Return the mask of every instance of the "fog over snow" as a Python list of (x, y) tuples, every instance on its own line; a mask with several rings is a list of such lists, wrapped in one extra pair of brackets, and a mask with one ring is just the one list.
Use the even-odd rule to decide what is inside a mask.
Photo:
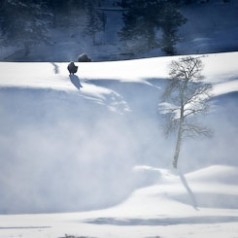
[(76, 63), (79, 67), (78, 74), (69, 77), (66, 63), (51, 62), (47, 63), (0, 63), (0, 161), (1, 165), (0, 182), (0, 238), (11, 237), (63, 237), (67, 235), (94, 237), (209, 237), (236, 237), (238, 233), (238, 182), (237, 139), (238, 129), (237, 124), (238, 52), (216, 54), (200, 55), (205, 66), (203, 72), (206, 81), (212, 83), (213, 87), (210, 112), (201, 120), (214, 131), (214, 137), (194, 140), (188, 140), (184, 142), (179, 163), (180, 171), (184, 173), (198, 206), (194, 206), (176, 171), (172, 170), (171, 161), (173, 155), (175, 140), (164, 136), (162, 118), (157, 108), (168, 76), (168, 66), (171, 61), (180, 57), (165, 57), (113, 62)]

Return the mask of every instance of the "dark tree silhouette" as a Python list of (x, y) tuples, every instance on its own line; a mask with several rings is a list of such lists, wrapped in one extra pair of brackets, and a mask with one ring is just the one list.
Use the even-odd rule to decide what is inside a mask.
[(98, 32), (102, 32), (104, 29), (104, 16), (102, 12), (101, 10), (100, 12), (101, 2), (103, 1), (99, 0), (89, 0), (85, 2), (86, 11), (87, 15), (87, 22), (85, 30), (85, 33), (91, 37), (93, 44), (96, 44), (96, 35)]
[[(125, 41), (144, 42), (144, 49), (147, 50), (159, 47), (161, 45), (162, 50), (167, 54), (175, 54), (175, 45), (178, 40), (177, 33), (177, 28), (185, 23), (185, 19), (178, 10), (178, 1), (174, 1), (152, 0), (148, 1), (144, 0), (125, 0), (118, 3), (126, 9), (123, 15), (124, 25), (122, 29), (119, 33), (120, 38)], [(162, 40), (158, 38), (157, 33), (159, 29), (163, 32)]]
[(49, 12), (47, 10), (45, 1), (40, 2), (29, 0), (2, 0), (0, 8), (0, 24), (5, 43), (9, 44), (9, 43), (17, 45), (23, 47), (25, 50), (24, 57), (27, 57), (34, 45), (40, 42), (47, 42), (48, 38), (48, 28), (50, 16)]

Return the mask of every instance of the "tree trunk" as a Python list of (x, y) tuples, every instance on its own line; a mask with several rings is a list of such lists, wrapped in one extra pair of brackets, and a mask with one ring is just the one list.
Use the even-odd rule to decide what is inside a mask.
[(179, 156), (181, 147), (182, 139), (183, 130), (184, 114), (184, 99), (183, 101), (184, 96), (183, 96), (185, 88), (186, 88), (186, 83), (185, 86), (181, 93), (181, 107), (179, 123), (178, 133), (177, 137), (176, 146), (173, 162), (173, 166), (176, 170), (177, 169), (178, 161)]
[(180, 153), (181, 144), (182, 140), (182, 126), (180, 122), (180, 124), (178, 134), (176, 143), (176, 147), (173, 161), (173, 166), (176, 170), (177, 168), (179, 155)]

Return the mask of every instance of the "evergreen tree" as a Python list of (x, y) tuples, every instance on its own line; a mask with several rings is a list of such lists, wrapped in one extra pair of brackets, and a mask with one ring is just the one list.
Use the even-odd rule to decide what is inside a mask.
[(32, 0), (2, 0), (0, 11), (1, 18), (0, 21), (2, 32), (4, 39), (5, 43), (19, 46), (24, 47), (25, 51), (24, 55), (26, 58), (29, 54), (31, 49), (36, 43), (45, 42), (48, 40), (48, 35), (47, 28), (48, 30), (49, 19), (50, 15), (47, 13), (47, 9), (45, 7), (45, 2), (43, 1), (40, 2)]
[(83, 11), (84, 13), (85, 11), (87, 1), (81, 0), (66, 0), (68, 1), (62, 0), (53, 1), (51, 0), (46, 0), (46, 3), (47, 7), (52, 14), (53, 18), (53, 23), (54, 27), (63, 26), (75, 25), (75, 23), (81, 24), (80, 23), (79, 19), (81, 16)]
[(160, 24), (162, 31), (162, 38), (160, 42), (161, 49), (168, 55), (174, 55), (176, 52), (176, 47), (175, 49), (176, 44), (179, 40), (179, 38), (177, 34), (178, 28), (179, 26), (183, 25), (186, 21), (186, 20), (177, 9), (175, 4), (171, 2), (165, 4), (167, 5), (163, 7), (163, 11), (161, 16), (160, 19)]
[[(126, 41), (131, 40), (136, 42), (141, 41), (145, 41), (145, 49), (147, 50), (152, 49), (158, 47), (160, 43), (162, 44), (162, 49), (168, 54), (173, 54), (175, 51), (175, 45), (178, 39), (177, 34), (177, 28), (182, 25), (185, 21), (184, 17), (180, 13), (177, 8), (179, 1), (155, 0), (145, 1), (147, 0), (123, 0), (118, 4), (125, 8), (125, 13), (123, 14), (124, 26), (119, 33), (122, 40)], [(157, 38), (157, 34), (158, 30), (163, 30), (163, 37), (162, 42)]]
[(100, 9), (102, 2), (101, 0), (89, 0), (85, 2), (86, 13), (87, 17), (87, 21), (85, 29), (85, 33), (91, 37), (94, 44), (96, 44), (96, 34), (103, 31), (105, 26), (105, 20), (102, 12)]
[(154, 0), (150, 1), (140, 0), (128, 0), (122, 2), (122, 6), (126, 8), (124, 15), (123, 13), (124, 26), (119, 34), (122, 40), (128, 40), (139, 41), (146, 40), (146, 44), (145, 49), (149, 49), (153, 48), (157, 46), (156, 35), (156, 30), (159, 28), (158, 17), (161, 10), (159, 5)]

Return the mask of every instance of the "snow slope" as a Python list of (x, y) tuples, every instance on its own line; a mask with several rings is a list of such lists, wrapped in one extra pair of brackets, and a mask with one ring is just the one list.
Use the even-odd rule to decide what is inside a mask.
[[(135, 60), (107, 62), (78, 63), (79, 67), (79, 71), (77, 75), (82, 82), (87, 79), (93, 80), (95, 79), (100, 80), (104, 79), (117, 80), (121, 82), (141, 82), (145, 83), (149, 79), (163, 79), (168, 77), (168, 66), (172, 59), (176, 59), (183, 56), (177, 56), (175, 57), (161, 57)], [(67, 67), (66, 63), (57, 63), (53, 62), (49, 63), (15, 63), (1, 62), (1, 87), (6, 86), (26, 87), (47, 88), (62, 90), (78, 90), (69, 82)], [(203, 73), (207, 80), (215, 84), (229, 81), (233, 81), (233, 84), (228, 91), (237, 91), (237, 84), (235, 83), (237, 78), (237, 63), (238, 54), (236, 52), (232, 53), (212, 54), (206, 55), (201, 55), (205, 66)], [(93, 87), (88, 90), (89, 85), (86, 84), (86, 89), (82, 88), (81, 91), (93, 91)], [(101, 91), (94, 87), (95, 91)]]
[[(165, 139), (162, 132), (162, 124), (157, 112), (157, 108), (162, 90), (168, 76), (168, 64), (175, 58), (167, 57), (115, 62), (89, 63), (78, 63), (79, 71), (75, 76), (69, 77), (66, 67), (68, 63), (0, 63), (0, 161), (1, 165), (0, 182), (0, 237), (63, 237), (69, 235), (95, 237), (195, 237), (237, 237), (238, 209), (237, 203), (238, 169), (236, 146), (238, 142), (237, 111), (238, 70), (237, 65), (238, 53), (210, 54), (202, 58), (205, 65), (203, 72), (206, 80), (213, 84), (212, 111), (202, 120), (216, 131), (214, 137), (208, 140), (188, 141), (184, 144), (181, 159), (181, 171), (187, 171), (186, 178), (197, 204), (196, 209), (178, 175), (163, 167), (169, 168), (174, 146), (174, 139)], [(52, 213), (34, 215), (30, 213)]]
[[(236, 237), (238, 232), (237, 197), (238, 168), (223, 166), (212, 166), (205, 169), (186, 175), (194, 194), (198, 201), (199, 208), (195, 209), (191, 207), (189, 199), (184, 188), (176, 175), (170, 175), (158, 172), (160, 178), (156, 185), (143, 188), (136, 191), (123, 203), (110, 209), (79, 213), (52, 214), (32, 215), (22, 215), (0, 216), (1, 227), (0, 228), (0, 237), (44, 237), (63, 237), (67, 234), (77, 237), (139, 237), (167, 237), (171, 238), (176, 237), (217, 237), (221, 238), (228, 237)], [(234, 171), (233, 181), (232, 185), (223, 181), (224, 176), (229, 178), (229, 170)], [(204, 179), (204, 173), (207, 174), (214, 180), (224, 182), (218, 183), (210, 182), (209, 179)], [(223, 205), (219, 203), (217, 197), (222, 195), (226, 198)], [(232, 200), (235, 207), (224, 207), (224, 204), (229, 205)], [(210, 200), (206, 196), (212, 197), (213, 203), (209, 204)], [(181, 197), (185, 198), (181, 201)]]

